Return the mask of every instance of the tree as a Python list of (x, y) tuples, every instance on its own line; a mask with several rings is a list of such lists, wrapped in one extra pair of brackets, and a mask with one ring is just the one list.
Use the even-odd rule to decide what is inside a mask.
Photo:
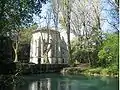
[(118, 34), (112, 33), (110, 34), (106, 34), (106, 37), (102, 44), (98, 54), (99, 59), (98, 64), (99, 65), (104, 67), (108, 67), (109, 66), (114, 65), (118, 66), (118, 52), (119, 54), (118, 47)]
[[(60, 23), (64, 28), (65, 29), (67, 30), (68, 44), (69, 55), (70, 57), (69, 56), (70, 60), (72, 57), (71, 53), (70, 32), (73, 32), (78, 38), (79, 36), (79, 40), (77, 41), (81, 42), (80, 47), (84, 48), (84, 49), (88, 47), (88, 48), (92, 48), (95, 46), (91, 47), (89, 47), (91, 43), (91, 46), (92, 46), (93, 43), (97, 43), (97, 41), (99, 41), (101, 37), (100, 38), (101, 34), (101, 27), (100, 14), (100, 10), (99, 6), (100, 8), (99, 1), (97, 0), (91, 0), (90, 2), (86, 0), (85, 1), (73, 0), (75, 1), (71, 0), (70, 1), (68, 0), (63, 0), (59, 1), (59, 3), (52, 4), (56, 7), (59, 6), (59, 12), (56, 13), (59, 13), (59, 19)], [(88, 11), (91, 9), (91, 12)], [(81, 44), (84, 43), (83, 45)], [(96, 40), (95, 38), (96, 36)], [(73, 6), (75, 7), (72, 7)]]
[[(76, 0), (71, 4), (74, 4), (72, 5), (76, 7), (72, 7), (71, 12), (71, 30), (77, 37), (76, 39), (79, 43), (79, 53), (81, 52), (85, 52), (85, 55), (83, 54), (85, 56), (86, 56), (90, 64), (90, 65), (95, 63), (96, 61), (95, 62), (95, 58), (94, 56), (97, 56), (97, 48), (96, 46), (99, 46), (101, 44), (102, 40), (102, 34), (101, 25), (102, 27), (101, 22), (101, 15), (100, 4), (99, 0), (93, 0), (89, 1), (85, 0), (86, 1), (80, 1)], [(96, 55), (95, 55), (92, 57), (91, 53), (94, 54), (96, 50)]]
[[(56, 0), (52, 0), (53, 6), (54, 19), (55, 18), (54, 20), (55, 24), (56, 27), (58, 25), (58, 21), (62, 20), (63, 21), (63, 25), (67, 31), (67, 42), (68, 46), (69, 58), (69, 62), (71, 59), (71, 50), (70, 37), (70, 28), (71, 30), (70, 25), (71, 11), (71, 7), (72, 3), (71, 5), (72, 0), (60, 0), (62, 1)], [(61, 13), (63, 18), (61, 19), (57, 17), (61, 17), (59, 14)]]
[[(109, 6), (109, 8), (106, 7), (105, 6), (103, 6), (104, 7), (104, 12), (106, 12), (107, 14), (107, 17), (103, 19), (107, 22), (111, 29), (110, 30), (112, 30), (112, 32), (119, 32), (119, 4), (118, 4), (118, 0), (107, 0), (105, 1), (105, 4), (107, 4)], [(103, 5), (104, 5), (104, 4)], [(113, 31), (114, 30), (114, 31)]]
[(66, 21), (67, 35), (67, 40), (68, 46), (68, 50), (69, 56), (68, 54), (69, 58), (69, 61), (71, 61), (72, 57), (71, 53), (71, 49), (70, 36), (70, 21), (71, 17), (70, 19), (71, 9), (71, 5), (69, 0), (67, 0), (66, 4), (67, 10)]
[(32, 25), (32, 26), (27, 28), (23, 28), (19, 33), (19, 39), (18, 40), (19, 44), (18, 42), (17, 56), (19, 61), (22, 62), (28, 62), (29, 60), (30, 48), (30, 44), (32, 36), (33, 31), (37, 29), (37, 25)]
[(58, 21), (59, 23), (58, 17), (59, 11), (60, 1), (58, 0), (52, 0), (51, 4), (52, 2), (52, 6), (53, 18), (55, 29), (58, 30)]
[(41, 2), (46, 3), (46, 0), (0, 0), (0, 34), (6, 34), (6, 32), (10, 32), (14, 30), (18, 30), (18, 28), (23, 27), (27, 26), (25, 25), (30, 25), (32, 23), (33, 19), (33, 14), (39, 15), (41, 11), (42, 4), (43, 3)]
[(18, 30), (14, 31), (14, 34), (13, 32), (11, 36), (10, 36), (13, 42), (12, 41), (12, 45), (14, 52), (15, 57), (14, 62), (18, 62), (18, 53), (21, 49), (22, 47), (23, 46), (21, 45), (30, 44), (31, 39), (33, 30), (37, 29), (37, 26), (35, 25), (32, 26), (27, 28), (22, 28)]
[(6, 35), (10, 34), (8, 35), (12, 38), (13, 42), (13, 48), (15, 52), (15, 63), (17, 60), (17, 56), (19, 41), (20, 32), (24, 26), (25, 27), (26, 27), (32, 24), (33, 22), (33, 15), (36, 14), (36, 15), (40, 15), (42, 4), (42, 3), (46, 3), (47, 0), (0, 0), (0, 35)]
[[(88, 58), (87, 59), (88, 60), (90, 65), (96, 65), (98, 57), (99, 47), (101, 46), (103, 39), (103, 35), (102, 26), (104, 23), (104, 19), (105, 19), (102, 14), (103, 8), (102, 4), (103, 5), (102, 1), (98, 0), (69, 0), (61, 0), (59, 3), (59, 18), (60, 24), (67, 30), (68, 44), (68, 49), (69, 47), (70, 49), (69, 45), (72, 44), (68, 41), (70, 41), (70, 32), (74, 33), (75, 34), (77, 38), (75, 39), (78, 45), (75, 47), (78, 49), (75, 49), (80, 51), (75, 51), (74, 55), (76, 52), (79, 56), (81, 55), (77, 53), (79, 53), (84, 52), (84, 53), (85, 54), (81, 53)], [(72, 46), (72, 51), (74, 47), (75, 48), (73, 44)], [(113, 27), (114, 25), (116, 23), (113, 23)], [(69, 49), (69, 53), (71, 50)], [(115, 12), (114, 14), (116, 15)], [(72, 56), (74, 57), (73, 54)], [(55, 3), (54, 5), (56, 5)], [(73, 6), (75, 7), (72, 7)]]

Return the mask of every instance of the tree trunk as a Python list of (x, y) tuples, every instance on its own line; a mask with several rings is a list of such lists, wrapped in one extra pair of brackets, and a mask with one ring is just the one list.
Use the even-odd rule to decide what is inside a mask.
[(14, 62), (18, 62), (18, 60), (17, 49), (15, 49), (15, 58)]
[(18, 43), (16, 39), (15, 46), (13, 44), (14, 54), (15, 52), (15, 57), (14, 62), (18, 62), (18, 52), (17, 54), (18, 50)]
[(69, 64), (72, 58), (71, 55), (72, 57), (71, 53), (71, 49), (70, 38), (70, 1), (68, 0), (67, 7), (67, 23), (66, 21), (67, 25), (67, 38), (68, 48), (68, 52)]

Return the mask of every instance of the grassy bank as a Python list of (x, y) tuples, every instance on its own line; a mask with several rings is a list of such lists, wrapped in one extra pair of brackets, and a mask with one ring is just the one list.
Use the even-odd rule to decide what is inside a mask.
[(61, 73), (68, 74), (82, 74), (89, 75), (102, 76), (109, 76), (118, 77), (118, 71), (116, 69), (110, 68), (104, 68), (100, 67), (94, 68), (87, 68), (73, 67), (67, 67), (69, 68), (64, 68), (61, 72)]

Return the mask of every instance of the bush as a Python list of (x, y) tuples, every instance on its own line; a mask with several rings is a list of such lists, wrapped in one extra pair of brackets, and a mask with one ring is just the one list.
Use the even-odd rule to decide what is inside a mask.
[(106, 75), (118, 75), (119, 71), (118, 73), (118, 67), (114, 65), (112, 66), (108, 66), (110, 67), (104, 68), (101, 72), (101, 74)]
[(100, 73), (102, 69), (101, 67), (97, 68), (92, 68), (85, 71), (85, 73), (94, 74), (100, 74)]
[(119, 72), (118, 65), (114, 64), (108, 67), (109, 69), (113, 75), (118, 75)]
[(103, 42), (101, 46), (101, 48), (98, 53), (99, 61), (98, 62), (100, 66), (106, 67), (111, 66), (113, 63), (116, 64), (114, 63), (118, 64), (118, 35), (113, 33), (114, 34), (107, 34), (107, 37)]
[(109, 69), (108, 68), (104, 68), (101, 72), (102, 75), (111, 75), (111, 73)]

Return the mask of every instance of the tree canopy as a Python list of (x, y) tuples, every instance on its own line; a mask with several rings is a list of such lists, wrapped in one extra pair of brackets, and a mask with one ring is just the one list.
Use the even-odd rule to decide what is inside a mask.
[(27, 24), (27, 26), (31, 24), (32, 22), (33, 24), (33, 16), (34, 14), (39, 15), (41, 11), (42, 5), (42, 3), (46, 3), (47, 0), (0, 0), (0, 34), (2, 35), (9, 31), (18, 29), (20, 27), (25, 27)]

